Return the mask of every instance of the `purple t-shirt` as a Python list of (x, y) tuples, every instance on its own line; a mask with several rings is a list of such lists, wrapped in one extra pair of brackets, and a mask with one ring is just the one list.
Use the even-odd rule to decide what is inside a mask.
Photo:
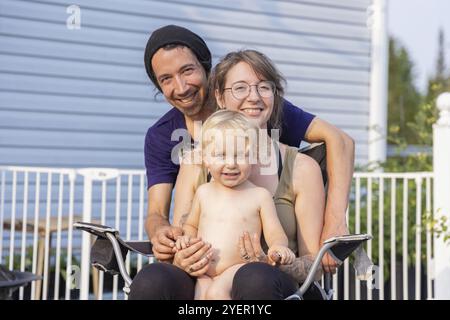
[[(177, 129), (183, 129), (187, 130), (184, 116), (177, 108), (173, 108), (148, 129), (145, 139), (145, 144), (144, 148), (146, 172), (147, 176), (148, 188), (156, 184), (163, 183), (171, 183), (175, 184), (179, 169), (179, 165), (171, 161), (172, 149), (182, 141), (181, 137), (175, 141), (171, 141), (172, 132)], [(311, 122), (315, 116), (293, 105), (289, 102), (284, 100), (282, 125), (280, 141), (285, 144), (295, 147), (299, 147)]]

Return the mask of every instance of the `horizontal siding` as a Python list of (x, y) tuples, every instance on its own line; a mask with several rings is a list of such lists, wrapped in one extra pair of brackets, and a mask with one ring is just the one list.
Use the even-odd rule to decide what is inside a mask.
[[(41, 55), (35, 53), (31, 54), (26, 50), (14, 50), (9, 49), (7, 53), (0, 53), (0, 61), (1, 71), (26, 73), (31, 71), (36, 74), (68, 77), (73, 78), (106, 81), (115, 81), (121, 83), (143, 84), (148, 85), (148, 79), (142, 76), (142, 66), (137, 64), (128, 66), (114, 63), (104, 63), (100, 64), (94, 61), (89, 61), (89, 57), (80, 59), (80, 57), (71, 59), (68, 57), (52, 57)], [(277, 62), (277, 65), (282, 74), (290, 79), (296, 79), (310, 81), (320, 81), (330, 83), (335, 83), (348, 84), (356, 86), (367, 86), (367, 70), (363, 69), (339, 68), (324, 67), (319, 65), (315, 66), (304, 64), (293, 64)], [(288, 87), (293, 86), (289, 82)], [(6, 41), (5, 37), (1, 38)]]
[(351, 1), (333, 1), (335, 0), (325, 1), (318, 0), (310, 1), (300, 1), (302, 0), (293, 1), (273, 0), (272, 3), (266, 2), (256, 6), (254, 0), (230, 0), (223, 3), (215, 3), (208, 0), (157, 0), (163, 2), (179, 3), (197, 5), (214, 8), (224, 9), (234, 11), (238, 10), (250, 13), (257, 13), (266, 14), (275, 17), (292, 17), (304, 19), (311, 19), (323, 21), (331, 21), (349, 24), (362, 25), (365, 15), (365, 10), (371, 1), (366, 0), (364, 1), (359, 0)]
[(170, 108), (161, 97), (154, 98), (155, 90), (150, 84), (143, 67), (143, 51), (150, 32), (165, 24), (180, 24), (202, 35), (213, 53), (214, 63), (228, 51), (246, 48), (261, 50), (273, 60), (288, 81), (286, 97), (295, 104), (340, 127), (353, 136), (357, 144), (357, 160), (364, 162), (367, 158), (367, 129), (369, 113), (370, 33), (366, 26), (368, 0), (268, 1), (243, 1), (233, 0), (222, 3), (205, 0), (168, 1), (116, 0), (76, 1), (81, 8), (81, 30), (68, 30), (65, 25), (67, 17), (66, 7), (74, 3), (68, 0), (27, 1), (19, 0), (3, 0), (0, 4), (0, 154), (0, 164), (34, 165), (78, 167), (86, 166), (143, 168), (143, 142), (146, 129)]
[(29, 92), (25, 89), (20, 91), (20, 95), (16, 92), (20, 90), (8, 91), (4, 91), (0, 90), (0, 109), (7, 110), (47, 112), (75, 114), (82, 114), (92, 116), (113, 116), (148, 117), (148, 119), (157, 119), (162, 114), (168, 110), (167, 104), (161, 101), (162, 97), (158, 95), (156, 102), (153, 97), (144, 101), (138, 101), (128, 102), (125, 108), (123, 100), (110, 99), (103, 97), (92, 97), (64, 94), (59, 95), (42, 92)]
[[(140, 32), (140, 42), (137, 46), (125, 45), (128, 38), (124, 36), (122, 41), (116, 39), (117, 31), (100, 29), (96, 30), (89, 29), (90, 42), (85, 40), (87, 31), (83, 31), (83, 24), (80, 31), (61, 29), (61, 23), (50, 23), (38, 21), (30, 21), (26, 18), (4, 17), (1, 28), (6, 31), (1, 42), (6, 42), (2, 48), (2, 52), (18, 53), (22, 52), (38, 56), (48, 56), (56, 58), (62, 58), (105, 63), (116, 63), (127, 66), (142, 64), (143, 56), (143, 48), (148, 37), (148, 33)], [(370, 64), (368, 52), (357, 53), (341, 51), (336, 48), (326, 48), (326, 40), (317, 48), (285, 46), (275, 46), (271, 43), (228, 42), (213, 40), (209, 40), (208, 45), (215, 57), (219, 57), (231, 50), (242, 48), (256, 48), (261, 50), (277, 63), (296, 64), (304, 65), (309, 64), (317, 66), (359, 70), (368, 70)], [(26, 50), (28, 41), (32, 44), (38, 44), (42, 41), (42, 46), (37, 47), (37, 51), (30, 52)], [(77, 39), (69, 32), (81, 32)], [(48, 34), (53, 35), (52, 37), (38, 38)], [(339, 48), (345, 48), (345, 43), (341, 43)], [(25, 31), (20, 31), (22, 27), (27, 27)], [(26, 32), (30, 28), (31, 33)], [(94, 41), (98, 37), (100, 41)], [(60, 35), (55, 37), (55, 33)], [(73, 40), (68, 43), (67, 40)]]
[[(30, 92), (41, 92), (85, 96), (96, 97), (115, 98), (125, 100), (141, 100), (143, 101), (151, 99), (152, 93), (148, 84), (139, 84), (110, 82), (82, 79), (75, 79), (64, 76), (47, 76), (28, 73), (4, 72), (0, 75), (0, 90), (6, 91), (13, 90), (18, 90)], [(364, 86), (358, 86), (350, 84), (330, 83), (322, 83), (318, 81), (294, 80), (290, 80), (288, 88), (289, 94), (303, 96), (326, 96), (336, 98), (368, 99), (368, 89)]]
[[(119, 25), (123, 29), (128, 28), (130, 17), (137, 19), (141, 18), (148, 19), (168, 19), (185, 23), (207, 24), (229, 26), (239, 26), (246, 29), (269, 30), (295, 33), (295, 32), (356, 39), (369, 39), (370, 35), (362, 15), (354, 20), (357, 24), (351, 24), (339, 22), (330, 22), (324, 19), (326, 12), (321, 15), (316, 9), (316, 14), (303, 11), (307, 15), (303, 18), (280, 14), (277, 18), (271, 12), (277, 12), (278, 7), (275, 1), (259, 1), (257, 6), (265, 8), (267, 12), (263, 13), (240, 10), (239, 6), (232, 8), (205, 6), (192, 2), (185, 2), (128, 0), (126, 4), (120, 0), (99, 0), (95, 1), (83, 0), (78, 0), (77, 4), (82, 8), (82, 14), (87, 26), (96, 25), (103, 25), (112, 21), (116, 29)], [(31, 9), (26, 3), (32, 2), (39, 4), (32, 10), (34, 18), (38, 18), (52, 21), (65, 22), (66, 18), (65, 8), (74, 3), (68, 0), (23, 1), (3, 0), (9, 7), (13, 6), (9, 2), (17, 3), (12, 7), (14, 15), (28, 15), (24, 12), (18, 13), (19, 9)], [(51, 4), (56, 5), (53, 12), (48, 8)], [(361, 9), (361, 13), (365, 14), (365, 9)], [(102, 20), (96, 20), (99, 16)], [(333, 16), (330, 12), (328, 16)]]

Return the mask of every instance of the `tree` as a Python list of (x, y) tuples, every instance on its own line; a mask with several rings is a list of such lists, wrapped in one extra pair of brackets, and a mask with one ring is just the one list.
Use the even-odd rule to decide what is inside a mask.
[(438, 39), (438, 55), (436, 63), (436, 69), (433, 77), (428, 80), (428, 89), (427, 94), (425, 100), (426, 103), (430, 103), (434, 102), (439, 94), (446, 91), (450, 91), (450, 76), (446, 68), (446, 64), (445, 60), (446, 56), (445, 51), (445, 37), (444, 33), (442, 29), (440, 29)]
[(445, 40), (444, 32), (440, 28), (438, 39), (438, 55), (436, 63), (436, 69), (432, 78), (428, 79), (428, 89), (424, 101), (420, 106), (417, 113), (414, 118), (414, 121), (407, 123), (407, 126), (415, 133), (417, 144), (432, 146), (432, 125), (438, 120), (438, 111), (436, 107), (436, 99), (440, 93), (450, 91), (450, 75), (446, 67)]
[(414, 117), (417, 113), (420, 105), (422, 101), (422, 97), (416, 88), (413, 82), (414, 74), (414, 66), (412, 61), (409, 56), (408, 52), (396, 39), (391, 37), (389, 41), (389, 69), (388, 74), (389, 80), (388, 103), (388, 126), (389, 130), (388, 143), (399, 145), (415, 144), (416, 140), (414, 132), (407, 125), (408, 122), (414, 121)]

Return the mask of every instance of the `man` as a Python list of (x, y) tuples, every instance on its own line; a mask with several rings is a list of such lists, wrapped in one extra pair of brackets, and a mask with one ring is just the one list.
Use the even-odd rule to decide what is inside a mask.
[[(176, 236), (181, 235), (181, 229), (170, 225), (169, 216), (172, 190), (180, 167), (171, 160), (172, 149), (180, 142), (171, 140), (172, 132), (177, 129), (185, 129), (194, 137), (194, 121), (205, 121), (212, 111), (203, 107), (207, 93), (207, 78), (211, 69), (211, 54), (203, 39), (189, 30), (178, 26), (170, 25), (154, 31), (147, 43), (144, 58), (146, 70), (152, 82), (174, 108), (169, 111), (148, 130), (145, 142), (145, 161), (147, 172), (149, 202), (146, 229), (151, 240), (156, 258), (161, 261), (170, 261), (191, 276), (197, 276), (204, 273), (208, 266), (207, 258), (200, 259), (210, 249), (200, 240), (174, 256), (172, 249)], [(348, 233), (345, 217), (353, 170), (354, 154), (354, 142), (349, 136), (339, 129), (285, 101), (282, 134), (279, 141), (298, 147), (302, 139), (311, 142), (325, 142), (327, 152), (328, 192), (322, 241), (331, 237)], [(325, 271), (335, 272), (336, 263), (330, 256), (326, 256), (323, 262)], [(162, 297), (189, 299), (191, 292), (184, 296), (173, 296), (173, 290), (166, 284)], [(129, 297), (144, 297), (137, 292), (146, 289), (134, 287)], [(178, 281), (190, 289), (189, 280), (178, 274)], [(151, 267), (163, 269), (175, 268), (171, 265)], [(252, 240), (249, 237), (246, 241), (252, 249)], [(146, 294), (145, 298), (155, 298)], [(260, 244), (253, 243), (255, 248)], [(146, 276), (138, 274), (142, 279)], [(254, 251), (252, 256), (258, 256)]]

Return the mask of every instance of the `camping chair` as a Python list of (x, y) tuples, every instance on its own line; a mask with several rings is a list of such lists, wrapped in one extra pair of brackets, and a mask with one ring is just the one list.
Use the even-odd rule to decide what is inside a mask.
[[(91, 261), (92, 265), (100, 270), (112, 275), (120, 274), (124, 280), (125, 285), (123, 291), (129, 295), (132, 280), (125, 267), (125, 259), (128, 251), (134, 252), (147, 257), (152, 257), (152, 246), (149, 240), (145, 241), (125, 241), (120, 238), (118, 230), (105, 226), (83, 222), (75, 222), (74, 228), (88, 232), (98, 237), (91, 249)], [(330, 300), (333, 294), (330, 283), (331, 279), (331, 274), (325, 274), (325, 283), (324, 288), (320, 287), (314, 280), (315, 274), (321, 266), (322, 257), (328, 252), (337, 262), (342, 263), (356, 249), (364, 242), (372, 238), (364, 233), (359, 235), (349, 235), (334, 237), (325, 241), (314, 261), (305, 281), (294, 294), (286, 298), (288, 300), (302, 300), (309, 289), (313, 295), (315, 299)]]
[(10, 300), (13, 298), (13, 294), (18, 288), (23, 287), (27, 285), (33, 281), (40, 280), (42, 279), (42, 277), (29, 272), (25, 272), (10, 270), (4, 265), (0, 265), (0, 300)]
[[(123, 291), (127, 294), (129, 293), (132, 280), (125, 267), (125, 259), (128, 251), (134, 252), (147, 257), (153, 257), (151, 241), (125, 241), (120, 238), (118, 230), (105, 226), (84, 222), (78, 222), (74, 224), (75, 228), (88, 232), (98, 237), (91, 249), (91, 262), (96, 268), (113, 275), (120, 274), (124, 280), (124, 286)], [(331, 238), (325, 241), (314, 261), (313, 265), (305, 281), (295, 293), (287, 298), (288, 300), (303, 299), (311, 299), (328, 300), (332, 298), (333, 292), (331, 288), (331, 274), (326, 274), (323, 289), (314, 278), (324, 255), (328, 252), (339, 262), (343, 262), (346, 258), (364, 242), (372, 238), (370, 235), (360, 234), (362, 235), (349, 235)], [(315, 159), (321, 168), (325, 189), (327, 186), (326, 159), (326, 153), (325, 144), (313, 144), (299, 151)]]

